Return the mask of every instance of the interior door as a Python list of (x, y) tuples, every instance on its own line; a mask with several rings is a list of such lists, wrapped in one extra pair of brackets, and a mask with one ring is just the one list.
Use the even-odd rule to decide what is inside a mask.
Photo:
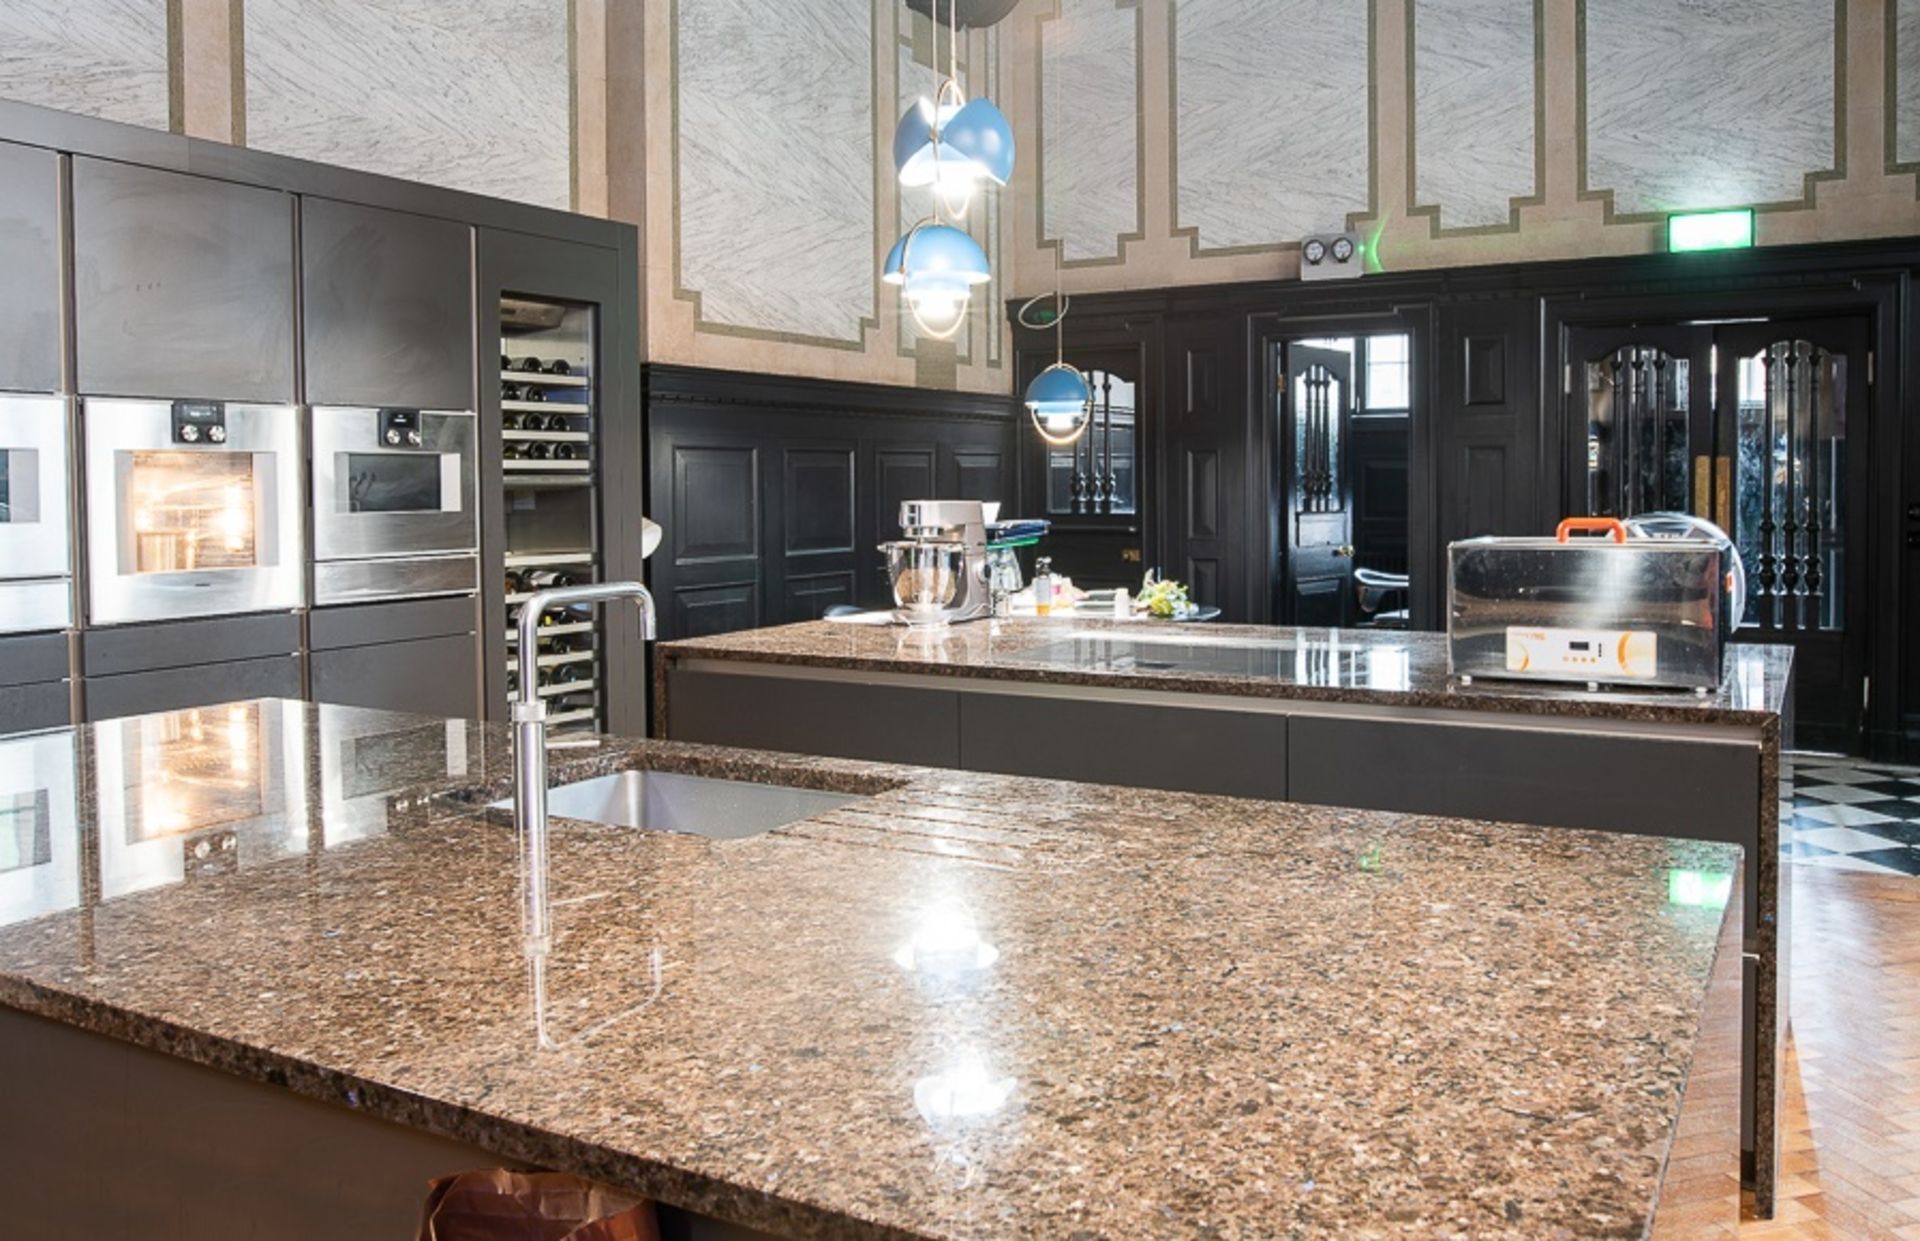
[(1280, 588), (1274, 611), (1282, 624), (1340, 627), (1350, 623), (1354, 547), (1350, 439), (1353, 398), (1353, 357), (1350, 352), (1291, 342), (1282, 347), (1279, 409), (1282, 486), (1276, 490), (1286, 499), (1280, 557), (1273, 579)]
[(1796, 654), (1796, 745), (1849, 752), (1858, 746), (1863, 719), (1866, 656), (1864, 542), (1867, 476), (1864, 447), (1866, 323), (1859, 319), (1777, 320), (1583, 329), (1568, 333), (1570, 433), (1569, 511), (1620, 517), (1661, 510), (1692, 512), (1715, 522), (1735, 540), (1748, 576), (1748, 602), (1733, 640), (1791, 645)]

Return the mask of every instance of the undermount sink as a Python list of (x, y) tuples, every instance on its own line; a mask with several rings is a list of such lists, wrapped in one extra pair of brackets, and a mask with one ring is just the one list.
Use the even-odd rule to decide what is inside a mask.
[[(715, 839), (738, 839), (760, 834), (864, 799), (857, 795), (656, 771), (628, 770), (552, 787), (547, 794), (549, 816), (647, 830), (683, 833)], [(511, 798), (493, 803), (495, 808), (511, 810)]]

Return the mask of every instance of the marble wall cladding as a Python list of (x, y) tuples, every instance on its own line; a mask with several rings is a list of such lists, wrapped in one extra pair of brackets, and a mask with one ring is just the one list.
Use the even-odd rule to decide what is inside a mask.
[(1203, 250), (1295, 243), (1303, 235), (1342, 227), (1348, 215), (1371, 209), (1371, 136), (1369, 130), (1369, 8), (1367, 0), (1174, 0), (1175, 227), (1196, 230), (1196, 245)]
[(1121, 237), (1140, 233), (1138, 118), (1138, 59), (1139, 13), (1136, 0), (1057, 0), (1056, 12), (1039, 21), (1041, 72), (1040, 210), (1042, 239), (1059, 243), (1061, 259), (1068, 262), (1110, 259), (1121, 255)]
[(1893, 129), (1893, 148), (1895, 160), (1903, 164), (1920, 163), (1920, 0), (1888, 0), (1896, 4), (1895, 17), (1896, 25), (1894, 47), (1888, 49), (1888, 55), (1894, 58), (1893, 114), (1888, 120)]
[(550, 207), (567, 208), (571, 200), (571, 137), (567, 0), (247, 0), (245, 10), (246, 137), (249, 145), (283, 154)]
[(867, 7), (840, 0), (793, 0), (770, 6), (762, 0), (680, 0), (675, 11), (679, 286), (700, 298), (702, 323), (858, 344), (876, 309), (873, 19)]
[(1589, 189), (1612, 191), (1616, 210), (1629, 213), (1800, 200), (1806, 192), (1804, 177), (1835, 165), (1835, 0), (1585, 0), (1586, 180)]
[(0, 0), (0, 98), (161, 129), (169, 128), (167, 0)]
[(1533, 0), (1408, 0), (1413, 17), (1413, 188), (1415, 204), (1437, 208), (1441, 228), (1507, 225), (1513, 199), (1536, 194), (1536, 6)]

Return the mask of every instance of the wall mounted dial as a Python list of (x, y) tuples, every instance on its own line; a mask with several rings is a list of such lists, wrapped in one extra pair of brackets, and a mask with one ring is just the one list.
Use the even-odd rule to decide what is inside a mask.
[(1361, 260), (1362, 249), (1358, 237), (1352, 232), (1305, 237), (1301, 243), (1301, 279), (1308, 280), (1355, 278), (1363, 273), (1365, 265)]

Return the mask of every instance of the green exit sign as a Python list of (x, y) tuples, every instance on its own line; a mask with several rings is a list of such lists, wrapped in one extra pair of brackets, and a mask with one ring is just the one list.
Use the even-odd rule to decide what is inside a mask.
[(1752, 208), (1732, 209), (1672, 214), (1667, 219), (1668, 251), (1677, 253), (1711, 251), (1752, 247), (1754, 240), (1755, 215)]

